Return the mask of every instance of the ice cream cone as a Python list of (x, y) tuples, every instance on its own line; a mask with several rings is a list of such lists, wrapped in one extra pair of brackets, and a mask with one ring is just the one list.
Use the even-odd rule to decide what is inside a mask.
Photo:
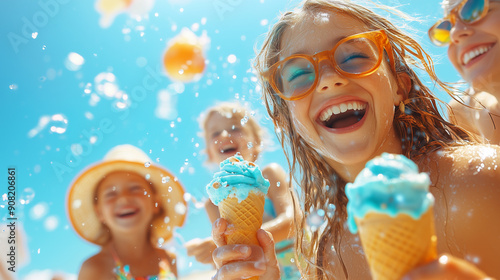
[(437, 257), (436, 244), (436, 238), (434, 228), (434, 220), (432, 210), (431, 206), (417, 221), (407, 214), (399, 213), (395, 218), (385, 214), (374, 212), (367, 213), (365, 217), (361, 219), (356, 219), (362, 244), (370, 267), (373, 279), (378, 280), (399, 280), (408, 272), (415, 267), (433, 260)]
[[(237, 197), (231, 197), (224, 200), (219, 204), (219, 210), (221, 217), (227, 220), (229, 224), (229, 228), (226, 232), (226, 238), (227, 244), (236, 244), (259, 245), (256, 235), (257, 230), (261, 228), (265, 199), (263, 193), (250, 193), (246, 199), (240, 202), (239, 203)], [(256, 280), (260, 277), (251, 277), (250, 280)]]
[[(221, 217), (225, 219), (229, 224), (225, 234), (227, 245), (239, 244), (254, 245), (260, 246), (256, 234), (262, 223), (265, 199), (270, 184), (268, 180), (264, 178), (260, 169), (254, 163), (245, 161), (238, 152), (236, 155), (225, 160), (220, 165), (221, 171), (214, 174), (213, 180), (206, 187), (208, 195), (213, 203), (218, 206)], [(255, 280), (259, 279), (259, 277), (252, 277), (247, 279)]]
[(250, 193), (246, 199), (240, 202), (239, 203), (237, 197), (231, 197), (224, 200), (219, 204), (219, 210), (221, 217), (228, 221), (230, 228), (227, 232), (226, 238), (227, 244), (238, 244), (259, 245), (256, 235), (256, 231), (261, 227), (264, 208), (264, 201), (265, 203), (264, 195), (255, 193)]

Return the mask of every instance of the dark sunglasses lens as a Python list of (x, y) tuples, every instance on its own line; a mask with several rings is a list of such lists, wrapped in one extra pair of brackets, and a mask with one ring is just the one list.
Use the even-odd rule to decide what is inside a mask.
[(433, 28), (430, 32), (430, 36), (432, 41), (437, 44), (439, 45), (443, 45), (449, 43), (450, 39), (450, 33), (452, 26), (451, 22), (449, 20), (445, 20)]
[(482, 15), (485, 7), (485, 0), (468, 0), (465, 5), (461, 9), (459, 14), (461, 19), (466, 23), (470, 23), (475, 21), (479, 19)]

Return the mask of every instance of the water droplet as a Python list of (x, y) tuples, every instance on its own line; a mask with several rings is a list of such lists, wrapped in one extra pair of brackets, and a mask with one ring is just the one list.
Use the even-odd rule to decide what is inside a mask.
[(179, 203), (176, 204), (174, 208), (176, 213), (181, 214), (181, 215), (185, 214), (187, 209), (185, 205), (184, 204), (179, 202)]
[(172, 192), (172, 190), (173, 190), (171, 186), (168, 187), (168, 192)]
[(227, 61), (231, 64), (235, 63), (237, 59), (237, 58), (234, 54), (230, 54), (227, 58)]
[(37, 38), (38, 34), (38, 32), (33, 32), (32, 34), (32, 38), (35, 39)]
[(151, 163), (148, 161), (147, 162), (146, 161), (144, 165), (146, 168), (150, 167)]
[(11, 84), (10, 86), (9, 84), (9, 89), (13, 90), (17, 90), (18, 89), (18, 85), (16, 84)]
[(72, 155), (78, 156), (82, 154), (83, 152), (83, 148), (81, 144), (77, 143), (78, 144), (72, 144), (70, 148), (71, 152), (74, 154)]
[(335, 215), (336, 210), (336, 206), (333, 204), (329, 204), (327, 208), (327, 215), (329, 218), (333, 218)]
[(44, 226), (47, 231), (52, 231), (56, 229), (58, 225), (59, 222), (57, 217), (53, 216), (51, 216), (47, 218), (46, 219), (44, 222)]
[(307, 224), (311, 229), (312, 231), (316, 231), (324, 224), (326, 220), (324, 216), (325, 216), (325, 211), (321, 209), (316, 210), (310, 211), (309, 215), (308, 215), (306, 220)]
[(248, 122), (248, 116), (246, 116), (242, 119), (241, 120), (241, 124), (244, 125)]
[(253, 143), (252, 142), (248, 142), (247, 145), (248, 149), (251, 149), (253, 147)]
[(170, 177), (163, 177), (162, 179), (162, 183), (166, 183), (170, 181)]
[(187, 159), (185, 159), (184, 164), (184, 165), (188, 165), (189, 164), (189, 160)]
[(48, 207), (47, 203), (43, 202), (36, 204), (30, 211), (30, 216), (33, 220), (37, 220), (43, 218), (48, 212)]
[(281, 183), (281, 182), (278, 181), (277, 183), (277, 187), (280, 187)]
[(30, 188), (26, 188), (21, 194), (19, 200), (21, 204), (28, 204), (32, 201), (35, 196), (35, 194), (34, 190)]
[(146, 180), (149, 180), (151, 176), (150, 174), (146, 174), (145, 177)]
[(80, 54), (74, 52), (70, 52), (72, 53), (69, 53), (64, 63), (65, 66), (68, 70), (73, 71), (78, 71), (81, 67), (84, 64), (85, 60)]

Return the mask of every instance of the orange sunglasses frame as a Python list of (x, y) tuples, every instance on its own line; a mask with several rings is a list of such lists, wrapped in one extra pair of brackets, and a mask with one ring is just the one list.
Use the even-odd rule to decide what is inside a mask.
[[(442, 43), (438, 40), (434, 40), (431, 34), (435, 28), (445, 21), (449, 20), (453, 28), (456, 22), (456, 15), (460, 15), (459, 11), (462, 9), (469, 0), (463, 0), (462, 2), (452, 9), (451, 10), (445, 17), (437, 21), (428, 31), (428, 35), (432, 43), (437, 46), (441, 47), (446, 46), (449, 44), (450, 40), (449, 39), (447, 43)], [(464, 22), (467, 24), (471, 24), (480, 20), (485, 17), (488, 12), (489, 8), (489, 0), (483, 0), (484, 2), (484, 8), (482, 13), (474, 20), (470, 22)], [(460, 20), (463, 21), (463, 19)], [(449, 32), (452, 30), (448, 31)]]
[[(293, 101), (303, 98), (311, 93), (317, 86), (319, 74), (318, 65), (321, 60), (329, 58), (337, 72), (346, 77), (352, 78), (361, 77), (365, 77), (374, 73), (381, 66), (383, 55), (383, 50), (385, 49), (388, 55), (391, 65), (392, 70), (395, 72), (394, 58), (392, 48), (386, 33), (384, 30), (376, 30), (352, 35), (341, 40), (331, 49), (317, 53), (312, 56), (304, 54), (296, 54), (288, 57), (274, 64), (263, 73), (264, 79), (268, 81), (276, 93), (284, 100)], [(373, 68), (365, 72), (356, 74), (343, 71), (335, 61), (333, 56), (338, 46), (345, 42), (357, 38), (367, 38), (376, 43), (379, 50), (379, 59)], [(299, 95), (291, 97), (287, 97), (283, 93), (279, 91), (275, 82), (272, 78), (279, 67), (288, 61), (295, 58), (303, 58), (309, 60), (314, 67), (315, 75), (315, 80), (309, 90)]]

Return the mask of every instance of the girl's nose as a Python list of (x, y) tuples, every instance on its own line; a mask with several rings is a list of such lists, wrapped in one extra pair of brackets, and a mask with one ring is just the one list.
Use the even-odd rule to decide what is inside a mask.
[(328, 90), (343, 86), (347, 84), (349, 80), (341, 74), (336, 70), (333, 63), (329, 60), (322, 60), (319, 64), (319, 72), (318, 83), (316, 89), (319, 92), (324, 92)]
[(452, 44), (456, 44), (460, 43), (460, 41), (465, 39), (470, 36), (474, 33), (474, 29), (470, 25), (465, 23), (457, 17), (455, 24), (450, 31), (450, 37)]

